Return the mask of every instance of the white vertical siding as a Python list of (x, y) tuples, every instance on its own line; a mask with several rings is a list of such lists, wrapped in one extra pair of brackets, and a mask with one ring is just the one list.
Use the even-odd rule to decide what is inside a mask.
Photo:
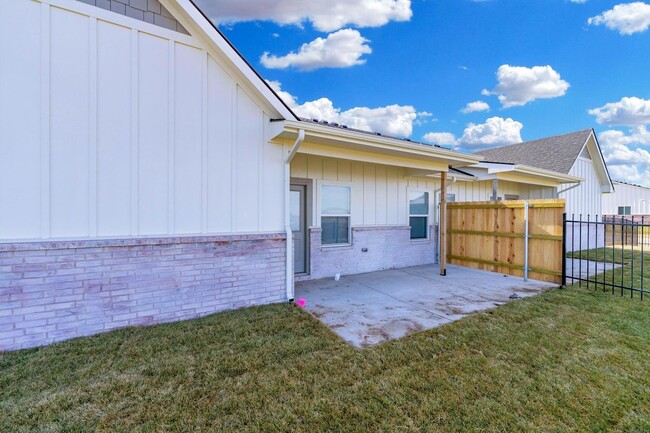
[(295, 178), (312, 179), (314, 183), (314, 204), (312, 225), (318, 225), (318, 211), (319, 189), (321, 185), (331, 183), (351, 186), (352, 212), (351, 217), (353, 226), (365, 226), (408, 225), (408, 211), (407, 192), (409, 188), (428, 190), (431, 194), (430, 199), (433, 203), (434, 197), (433, 193), (439, 181), (405, 177), (406, 170), (402, 168), (301, 154), (297, 154), (292, 162), (291, 167), (291, 176)]
[[(503, 198), (505, 194), (514, 195), (518, 195), (520, 199), (549, 199), (557, 197), (557, 189), (553, 187), (538, 186), (508, 181), (498, 181), (498, 196)], [(452, 194), (456, 194), (456, 201), (488, 201), (492, 199), (492, 180), (484, 181), (471, 182), (459, 180), (448, 187), (448, 193)]]
[(208, 208), (207, 227), (209, 232), (228, 232), (233, 231), (234, 197), (233, 164), (237, 156), (235, 145), (236, 139), (235, 127), (237, 123), (236, 110), (236, 85), (213, 58), (208, 57), (208, 78), (207, 82), (208, 90), (208, 131), (207, 156), (209, 169), (207, 175), (207, 194)]
[(264, 102), (250, 96), (231, 74), (228, 66), (219, 63), (200, 40), (78, 2), (41, 3), (29, 0), (0, 1), (0, 191), (0, 240), (219, 233), (240, 233), (283, 230), (282, 146), (265, 142), (265, 127), (272, 115), (265, 113)]
[(603, 195), (602, 200), (603, 207), (602, 214), (617, 215), (619, 206), (630, 206), (633, 215), (645, 215), (650, 214), (650, 189), (642, 187), (615, 182), (614, 184), (615, 192)]
[[(581, 215), (585, 218), (589, 215), (593, 217), (601, 214), (602, 206), (602, 191), (600, 181), (594, 169), (592, 161), (579, 156), (569, 174), (585, 180), (577, 187), (571, 189), (558, 196), (566, 200), (566, 211), (568, 215), (575, 215), (577, 219)], [(568, 188), (574, 185), (564, 185), (560, 189)]]
[(89, 236), (89, 210), (88, 206), (89, 192), (88, 172), (89, 146), (89, 18), (52, 7), (50, 21), (50, 159), (50, 198), (51, 202), (50, 219), (51, 233), (52, 237)]
[(139, 103), (138, 170), (138, 234), (152, 235), (169, 232), (169, 150), (170, 144), (168, 116), (169, 98), (169, 50), (167, 40), (140, 32), (138, 41), (139, 49)]
[(174, 233), (201, 233), (202, 209), (202, 162), (203, 158), (202, 149), (202, 113), (203, 109), (202, 100), (203, 95), (202, 64), (204, 53), (199, 49), (180, 44), (175, 44), (175, 72), (174, 76), (175, 104), (174, 188)]
[[(42, 57), (41, 52), (42, 39), (41, 34), (41, 4), (33, 2), (0, 1), (0, 27), (11, 37), (0, 37), (0, 130), (0, 238), (16, 237), (31, 238), (41, 236), (41, 164), (45, 162), (41, 157), (41, 135), (40, 131), (41, 119), (41, 94), (40, 90)], [(33, 26), (22, 26), (24, 22), (33, 23)], [(20, 85), (25, 81), (32, 85)]]
[(132, 165), (131, 154), (132, 150), (131, 135), (132, 131), (131, 110), (122, 107), (130, 107), (132, 96), (131, 86), (123, 83), (129, 83), (133, 72), (130, 61), (131, 55), (131, 32), (128, 28), (101, 21), (98, 23), (97, 90), (98, 105), (97, 122), (97, 134), (98, 138), (97, 151), (97, 235), (108, 236), (123, 234), (130, 234), (131, 214), (131, 185)]

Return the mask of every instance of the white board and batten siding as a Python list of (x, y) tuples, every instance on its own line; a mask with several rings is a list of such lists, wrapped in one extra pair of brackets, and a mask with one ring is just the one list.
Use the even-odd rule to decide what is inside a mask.
[(581, 214), (585, 221), (588, 215), (593, 219), (597, 215), (601, 215), (602, 205), (602, 185), (594, 168), (592, 160), (582, 157), (578, 157), (569, 173), (569, 175), (584, 179), (578, 187), (572, 188), (572, 184), (560, 186), (559, 190), (570, 188), (565, 192), (559, 194), (559, 198), (566, 199), (566, 213), (570, 219), (573, 214), (577, 220)]
[[(291, 177), (296, 178), (309, 179), (314, 182), (314, 199), (312, 213), (313, 219), (309, 224), (317, 227), (320, 223), (319, 217), (320, 187), (325, 184), (350, 186), (352, 203), (351, 214), (351, 222), (354, 227), (365, 226), (383, 226), (408, 225), (408, 191), (429, 191), (430, 214), (433, 218), (432, 223), (437, 221), (437, 212), (436, 201), (439, 200), (440, 178), (408, 177), (406, 169), (397, 167), (303, 154), (298, 153), (291, 163)], [(447, 194), (453, 194), (455, 201), (481, 201), (490, 200), (492, 195), (492, 181), (467, 181), (461, 180), (453, 181), (453, 175), (449, 174)], [(507, 181), (499, 181), (499, 196), (515, 195), (522, 199), (555, 198), (557, 189), (550, 187), (542, 187)]]
[(77, 2), (62, 0), (13, 0), (0, 2), (0, 198), (0, 240), (22, 240), (193, 234), (273, 232), (282, 230), (283, 148), (265, 141), (265, 132), (270, 116), (261, 101), (255, 100), (207, 50), (201, 40)]
[(320, 190), (321, 185), (343, 185), (350, 186), (352, 203), (351, 210), (351, 223), (353, 227), (366, 226), (408, 225), (407, 208), (407, 189), (408, 185), (404, 168), (302, 154), (298, 153), (294, 158), (291, 164), (291, 177), (296, 178), (309, 179), (314, 182), (314, 196), (311, 226), (319, 226)]
[(603, 195), (603, 214), (608, 215), (617, 215), (620, 207), (630, 207), (630, 211), (631, 215), (646, 215), (650, 214), (650, 188), (618, 182), (614, 182), (615, 192), (610, 194)]

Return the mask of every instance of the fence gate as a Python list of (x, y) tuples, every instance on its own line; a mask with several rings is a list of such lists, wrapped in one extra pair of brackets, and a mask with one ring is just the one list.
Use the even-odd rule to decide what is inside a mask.
[(562, 283), (562, 253), (564, 200), (554, 199), (552, 200), (531, 200), (476, 202), (460, 202), (448, 204), (448, 257), (449, 263), (462, 266), (517, 276), (526, 276), (526, 267), (528, 278), (557, 283)]

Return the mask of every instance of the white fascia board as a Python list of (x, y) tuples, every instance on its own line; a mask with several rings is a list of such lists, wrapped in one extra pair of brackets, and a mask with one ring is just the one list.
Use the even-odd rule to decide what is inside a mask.
[(215, 27), (192, 0), (161, 0), (161, 3), (171, 11), (177, 11), (184, 15), (185, 21), (190, 21), (199, 30), (203, 33), (203, 37), (213, 43), (233, 66), (268, 103), (285, 119), (297, 119), (297, 117), (286, 105), (281, 99), (268, 85), (265, 81), (226, 38)]
[(523, 165), (516, 165), (514, 172), (524, 174), (524, 175), (535, 176), (547, 179), (555, 180), (562, 184), (569, 183), (579, 183), (585, 180), (583, 178), (567, 175), (560, 173), (556, 172)]
[(451, 165), (458, 167), (475, 164), (484, 158), (447, 149), (379, 135), (322, 125), (311, 122), (287, 120), (285, 124), (285, 132), (290, 136), (297, 134), (300, 129), (304, 129), (308, 139), (313, 138), (322, 141), (345, 142), (366, 147), (372, 149), (403, 153), (406, 156), (413, 156), (431, 158), (444, 161)]

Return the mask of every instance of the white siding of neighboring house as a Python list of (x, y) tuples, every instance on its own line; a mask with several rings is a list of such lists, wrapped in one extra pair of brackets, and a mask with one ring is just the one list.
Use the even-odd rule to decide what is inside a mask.
[[(522, 183), (507, 181), (498, 181), (497, 197), (504, 199), (505, 195), (511, 195), (518, 196), (520, 200), (533, 199), (548, 199), (557, 198), (556, 188), (532, 185)], [(492, 200), (492, 190), (493, 184), (491, 180), (483, 181), (467, 181), (459, 180), (451, 184), (448, 188), (448, 193), (456, 194), (456, 201), (487, 201)]]
[[(601, 183), (594, 169), (592, 161), (581, 156), (577, 159), (569, 173), (569, 175), (585, 179), (579, 186), (560, 194), (559, 197), (566, 199), (566, 212), (568, 216), (574, 215), (577, 220), (581, 214), (585, 220), (588, 214), (592, 219), (597, 215), (601, 215), (602, 203), (602, 190)], [(569, 184), (561, 186), (560, 190), (574, 186)]]
[(618, 206), (630, 206), (632, 215), (645, 215), (650, 214), (650, 188), (647, 188), (615, 182), (614, 184), (615, 192), (610, 194), (604, 194), (602, 199), (603, 203), (602, 213), (608, 215), (614, 215), (618, 214)]
[(0, 6), (0, 52), (5, 53), (0, 65), (0, 240), (83, 238), (124, 236), (267, 232), (283, 230), (283, 148), (265, 141), (265, 131), (271, 114), (246, 86), (236, 82), (227, 66), (211, 56), (201, 40), (77, 2), (52, 2), (65, 8), (35, 1), (1, 1)]

